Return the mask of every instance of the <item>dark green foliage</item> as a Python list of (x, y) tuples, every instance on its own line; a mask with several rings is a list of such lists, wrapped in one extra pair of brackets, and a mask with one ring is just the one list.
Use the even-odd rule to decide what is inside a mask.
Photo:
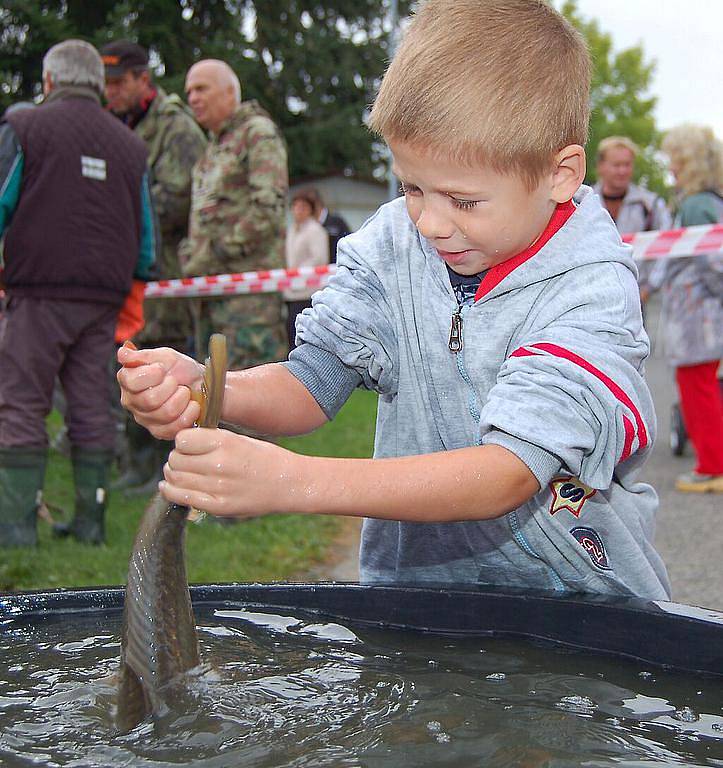
[[(150, 50), (158, 81), (170, 92), (182, 93), (185, 73), (190, 65), (201, 58), (219, 58), (228, 62), (241, 78), (244, 98), (257, 98), (280, 125), (288, 144), (291, 179), (337, 172), (369, 177), (373, 170), (372, 138), (362, 122), (388, 60), (389, 36), (383, 20), (388, 14), (389, 0), (338, 0), (329, 3), (310, 0), (124, 0), (120, 3), (109, 0), (51, 0), (6, 0), (1, 16), (4, 30), (0, 43), (0, 107), (39, 95), (42, 57), (50, 46), (69, 37), (81, 37), (99, 45), (118, 37), (133, 38)], [(405, 13), (410, 3), (402, 1), (399, 13)]]
[[(182, 93), (185, 71), (197, 59), (211, 57), (225, 59), (241, 77), (245, 98), (257, 98), (281, 126), (288, 146), (291, 179), (338, 173), (367, 177), (381, 164), (377, 148), (363, 121), (389, 57), (388, 14), (391, 0), (126, 0), (5, 0), (0, 15), (4, 29), (0, 38), (0, 109), (15, 101), (39, 95), (42, 56), (51, 45), (74, 35), (99, 45), (118, 36), (133, 38), (149, 49), (158, 80), (168, 91)], [(628, 135), (643, 148), (635, 175), (656, 191), (664, 190), (664, 174), (656, 152), (659, 141), (653, 115), (655, 99), (644, 95), (650, 85), (654, 64), (645, 62), (641, 45), (614, 54), (610, 34), (601, 31), (599, 24), (580, 17), (574, 0), (561, 0), (557, 7), (581, 30), (589, 44), (595, 67), (591, 98), (592, 116), (588, 150), (590, 182), (595, 181), (594, 155), (600, 139), (613, 133)], [(400, 0), (399, 15), (406, 15), (410, 0)]]

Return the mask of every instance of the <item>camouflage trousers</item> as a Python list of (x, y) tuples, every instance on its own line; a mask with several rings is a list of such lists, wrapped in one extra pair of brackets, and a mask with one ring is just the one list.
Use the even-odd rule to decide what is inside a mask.
[(226, 336), (229, 354), (229, 370), (236, 370), (287, 359), (288, 349), (281, 294), (263, 294), (265, 295), (221, 297), (191, 301), (200, 303), (198, 338), (200, 346), (196, 356), (201, 360), (205, 357), (211, 333), (221, 333)]

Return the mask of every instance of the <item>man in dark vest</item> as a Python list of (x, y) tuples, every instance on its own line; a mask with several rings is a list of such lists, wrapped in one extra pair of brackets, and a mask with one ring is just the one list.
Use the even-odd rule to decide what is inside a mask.
[(4, 233), (4, 280), (7, 296), (5, 327), (0, 343), (0, 546), (33, 546), (36, 542), (36, 510), (41, 498), (47, 455), (45, 419), (50, 410), (54, 380), (59, 377), (67, 400), (67, 421), (75, 486), (75, 516), (65, 531), (81, 541), (98, 544), (103, 542), (109, 468), (113, 457), (114, 436), (107, 365), (113, 354), (116, 319), (134, 277), (148, 280), (155, 258), (157, 241), (148, 182), (145, 144), (100, 105), (104, 84), (104, 68), (96, 48), (82, 41), (70, 39), (51, 48), (43, 59), (44, 103), (36, 109), (14, 111), (0, 127), (0, 234)]

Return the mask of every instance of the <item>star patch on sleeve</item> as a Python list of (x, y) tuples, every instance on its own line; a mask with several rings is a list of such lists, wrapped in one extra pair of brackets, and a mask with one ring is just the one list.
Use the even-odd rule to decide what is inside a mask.
[(564, 509), (568, 511), (576, 517), (580, 515), (582, 508), (587, 500), (595, 494), (596, 490), (591, 488), (575, 477), (556, 477), (550, 483), (550, 487), (553, 497), (549, 515), (553, 515), (559, 511)]

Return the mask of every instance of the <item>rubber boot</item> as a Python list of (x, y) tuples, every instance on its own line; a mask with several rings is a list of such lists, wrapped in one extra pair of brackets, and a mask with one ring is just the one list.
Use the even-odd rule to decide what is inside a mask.
[(80, 542), (96, 545), (104, 544), (105, 538), (105, 516), (108, 492), (108, 480), (113, 457), (113, 450), (90, 450), (73, 447), (71, 453), (75, 490), (75, 514), (71, 523), (55, 525), (53, 531), (54, 535), (61, 537), (71, 535)]
[(133, 419), (129, 418), (126, 425), (126, 431), (128, 447), (128, 469), (114, 481), (111, 487), (115, 489), (127, 489), (147, 483), (154, 476), (155, 446), (156, 441), (149, 431), (136, 423)]
[(37, 543), (36, 511), (41, 501), (47, 458), (47, 450), (43, 448), (37, 449), (0, 449), (0, 547), (12, 548), (17, 547), (34, 547)]
[(153, 457), (149, 464), (152, 469), (150, 477), (144, 482), (125, 489), (124, 494), (127, 497), (135, 497), (151, 495), (157, 492), (157, 485), (159, 481), (163, 479), (163, 468), (174, 445), (173, 441), (157, 440), (154, 438)]

